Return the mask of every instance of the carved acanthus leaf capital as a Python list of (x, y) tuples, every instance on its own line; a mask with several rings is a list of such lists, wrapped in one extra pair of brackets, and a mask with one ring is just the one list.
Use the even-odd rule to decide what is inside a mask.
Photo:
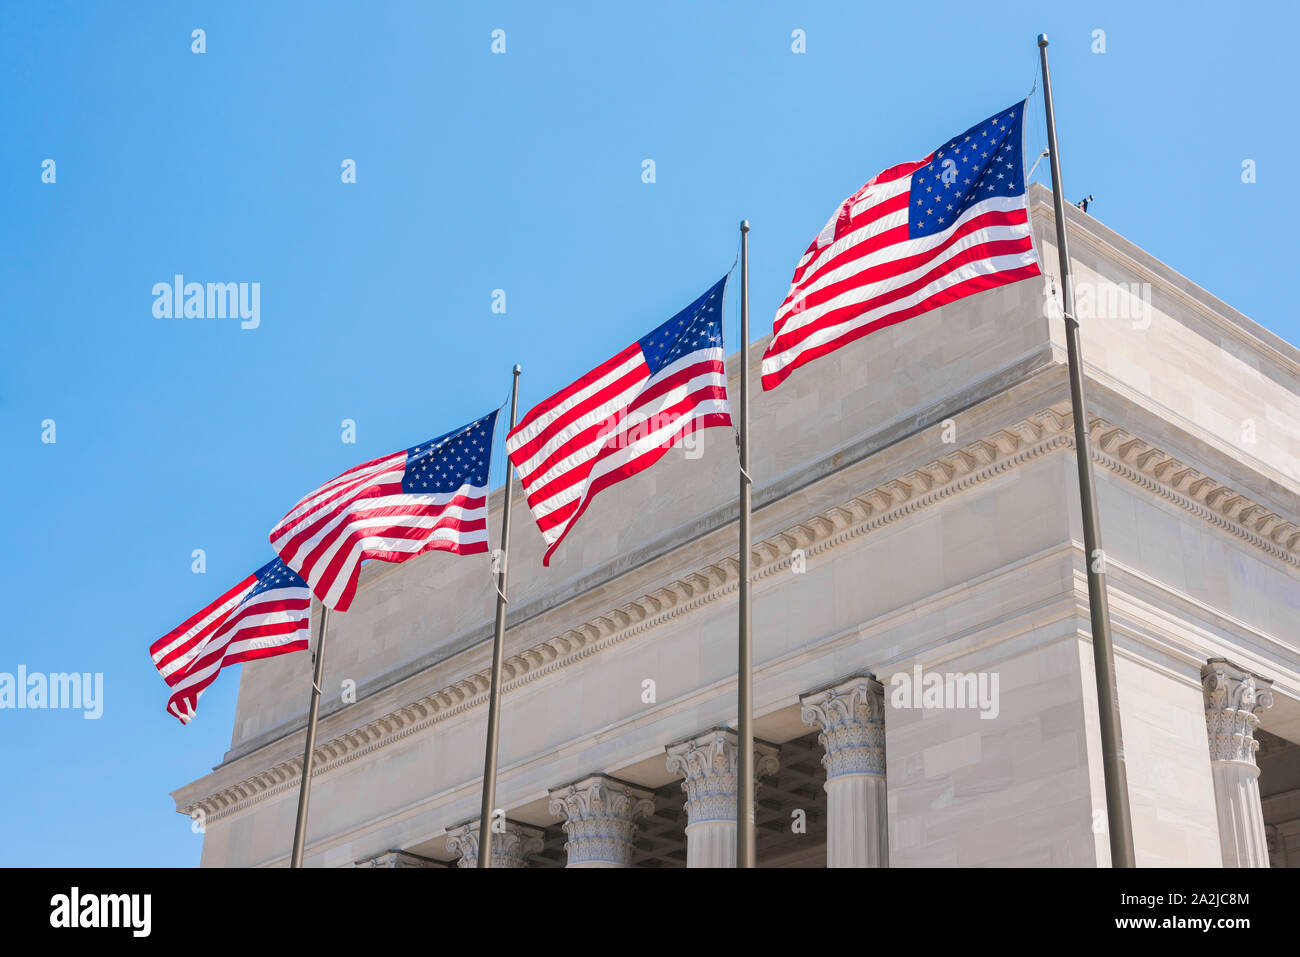
[(603, 775), (594, 775), (576, 783), (550, 792), (550, 813), (564, 815), (564, 827), (568, 840), (565, 844), (569, 866), (590, 865), (627, 866), (630, 861), (637, 828), (637, 822), (654, 812), (653, 792)]
[[(544, 845), (544, 833), (542, 829), (506, 819), (503, 832), (494, 832), (492, 836), (492, 868), (527, 868), (529, 856), (540, 852)], [(447, 849), (459, 855), (458, 866), (462, 868), (476, 868), (479, 849), (479, 823), (475, 821), (449, 830), (447, 834)]]
[(1223, 659), (1211, 659), (1201, 670), (1211, 762), (1240, 762), (1255, 765), (1255, 753), (1259, 746), (1253, 735), (1260, 723), (1260, 715), (1273, 705), (1272, 683)]
[[(714, 820), (735, 820), (738, 783), (738, 739), (734, 729), (717, 728), (689, 740), (667, 747), (667, 768), (669, 772), (683, 775), (682, 787), (687, 796), (686, 809), (691, 824)], [(779, 748), (766, 742), (756, 741), (754, 751), (754, 779), (777, 773)]]
[(399, 850), (390, 850), (374, 857), (356, 861), (355, 866), (361, 868), (441, 868), (447, 866), (441, 862)]
[(849, 774), (885, 775), (885, 713), (883, 685), (870, 673), (852, 677), (833, 686), (801, 697), (801, 716), (805, 723), (814, 724), (821, 730), (817, 738), (825, 750), (822, 762), (830, 779)]

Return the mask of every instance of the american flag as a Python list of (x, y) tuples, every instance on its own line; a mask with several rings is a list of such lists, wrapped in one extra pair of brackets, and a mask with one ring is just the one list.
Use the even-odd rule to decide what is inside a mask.
[(313, 592), (328, 608), (346, 612), (354, 597), (363, 560), (372, 559), (400, 563), (428, 551), (440, 550), (462, 555), (488, 552), (487, 499), (490, 464), (498, 409), (461, 428), (411, 448), (354, 467), (303, 498), (270, 532), (270, 543), (287, 565), (306, 579)]
[(597, 493), (649, 467), (688, 434), (713, 426), (731, 426), (722, 335), (722, 321), (726, 276), (667, 322), (531, 410), (507, 438), (506, 447), (520, 477), (531, 510), (547, 545), (544, 565)]
[(184, 725), (193, 719), (198, 699), (224, 667), (255, 659), (269, 657), (307, 648), (310, 614), (310, 594), (304, 581), (277, 558), (271, 561), (156, 642), (150, 648), (154, 665), (172, 690), (167, 707)]
[(1024, 101), (970, 128), (918, 162), (904, 163), (879, 173), (840, 205), (798, 263), (788, 295), (777, 311), (772, 339), (762, 361), (763, 390), (773, 389), (801, 365), (875, 331), (974, 293), (1039, 275), (1027, 213), (1022, 155)]

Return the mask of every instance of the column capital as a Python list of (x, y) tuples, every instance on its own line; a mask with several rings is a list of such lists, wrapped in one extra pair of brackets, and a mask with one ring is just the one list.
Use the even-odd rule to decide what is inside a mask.
[[(737, 810), (738, 766), (738, 734), (731, 728), (715, 728), (667, 747), (667, 768), (670, 773), (683, 775), (682, 787), (687, 796), (686, 809), (691, 825), (706, 821), (724, 821), (735, 822)], [(779, 768), (779, 746), (755, 739), (755, 778), (776, 773)]]
[[(493, 833), (491, 867), (498, 868), (527, 868), (529, 856), (541, 851), (544, 845), (544, 829), (506, 819), (504, 833)], [(457, 866), (463, 868), (476, 868), (479, 848), (479, 821), (475, 821), (447, 830), (447, 850), (459, 855)]]
[(390, 850), (383, 853), (367, 859), (356, 861), (354, 866), (364, 868), (442, 868), (448, 866), (442, 862), (400, 850)]
[(638, 821), (651, 814), (654, 808), (653, 791), (623, 782), (603, 774), (594, 774), (572, 784), (550, 791), (549, 811), (553, 814), (562, 814), (565, 818), (563, 825), (568, 839), (565, 844), (569, 867), (625, 867), (629, 865)]
[(883, 686), (872, 673), (863, 673), (842, 680), (829, 687), (803, 695), (800, 699), (802, 721), (820, 728), (818, 739), (825, 751), (822, 761), (829, 779), (852, 774), (886, 775), (884, 693)]
[(1272, 681), (1256, 675), (1222, 658), (1208, 660), (1201, 670), (1211, 762), (1238, 762), (1256, 766), (1255, 753), (1259, 746), (1253, 737), (1263, 712), (1273, 705)]

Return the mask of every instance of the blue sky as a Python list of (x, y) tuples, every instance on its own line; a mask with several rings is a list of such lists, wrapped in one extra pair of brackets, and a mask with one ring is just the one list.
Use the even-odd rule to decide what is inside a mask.
[[(1044, 4), (687, 3), (495, 4), (374, 3), (67, 4), (6, 2), (0, 12), (3, 346), (0, 350), (0, 430), (4, 451), (0, 572), (9, 598), (0, 630), (0, 670), (103, 672), (104, 716), (93, 722), (72, 711), (1, 711), (0, 865), (197, 865), (201, 845), (168, 792), (208, 771), (228, 749), (238, 674), (222, 675), (187, 728), (164, 713), (164, 686), (148, 660), (149, 643), (270, 558), (267, 530), (301, 494), (348, 466), (447, 431), (501, 403), (519, 361), (524, 409), (657, 325), (698, 295), (733, 263), (739, 219), (750, 218), (753, 336), (767, 332), (798, 257), (838, 202), (881, 168), (915, 158), (1028, 93), (1037, 73), (1036, 33), (1048, 31), (1068, 198), (1095, 195), (1092, 214), (1279, 335), (1300, 342), (1293, 288), (1296, 124), (1279, 121), (1279, 93), (1293, 88), (1293, 6), (1093, 3), (1073, 13)], [(154, 317), (152, 287), (178, 273), (196, 281), (260, 282), (260, 325)], [(1045, 146), (1041, 96), (1032, 100), (1027, 154)], [(342, 419), (357, 422), (356, 445), (340, 442)], [(191, 573), (192, 549), (206, 550), (207, 574)], [(1256, 160), (1258, 182), (1241, 183), (1242, 160)], [(506, 54), (490, 52), (492, 30), (506, 31)], [(340, 183), (343, 160), (356, 161), (357, 183)], [(506, 290), (506, 314), (492, 314), (492, 290)], [(191, 52), (193, 29), (206, 30), (206, 54)], [(792, 53), (792, 30), (805, 30), (807, 53)], [(42, 420), (56, 421), (56, 443), (42, 443)], [(55, 159), (56, 183), (41, 183), (44, 159)], [(641, 182), (645, 158), (656, 162), (656, 183)], [(1106, 53), (1090, 52), (1096, 29), (1105, 30)]]

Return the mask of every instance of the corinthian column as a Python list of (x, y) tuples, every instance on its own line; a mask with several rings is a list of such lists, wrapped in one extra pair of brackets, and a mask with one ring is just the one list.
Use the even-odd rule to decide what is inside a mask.
[(653, 792), (627, 784), (598, 773), (566, 787), (551, 791), (549, 808), (552, 814), (562, 813), (565, 817), (564, 827), (568, 840), (565, 845), (569, 868), (629, 867), (638, 821), (653, 812)]
[(1210, 659), (1201, 670), (1211, 763), (1224, 867), (1269, 867), (1269, 857), (1258, 782), (1259, 769), (1254, 755), (1259, 746), (1253, 736), (1262, 712), (1272, 706), (1271, 681), (1256, 676), (1222, 659)]
[[(544, 843), (544, 830), (507, 819), (504, 833), (493, 833), (491, 868), (523, 868), (528, 866), (528, 856), (542, 850)], [(447, 849), (460, 855), (456, 866), (463, 868), (476, 868), (479, 845), (479, 822), (477, 821), (451, 829), (447, 833)]]
[(820, 728), (818, 739), (825, 751), (822, 761), (828, 775), (824, 787), (828, 801), (827, 867), (888, 867), (888, 845), (884, 710), (883, 686), (870, 674), (862, 674), (801, 698), (802, 721)]
[[(736, 731), (718, 728), (667, 748), (667, 768), (670, 773), (684, 775), (682, 786), (687, 796), (687, 867), (736, 867), (737, 772), (738, 743)], [(755, 778), (775, 773), (779, 766), (776, 756), (780, 751), (775, 745), (755, 741)]]

